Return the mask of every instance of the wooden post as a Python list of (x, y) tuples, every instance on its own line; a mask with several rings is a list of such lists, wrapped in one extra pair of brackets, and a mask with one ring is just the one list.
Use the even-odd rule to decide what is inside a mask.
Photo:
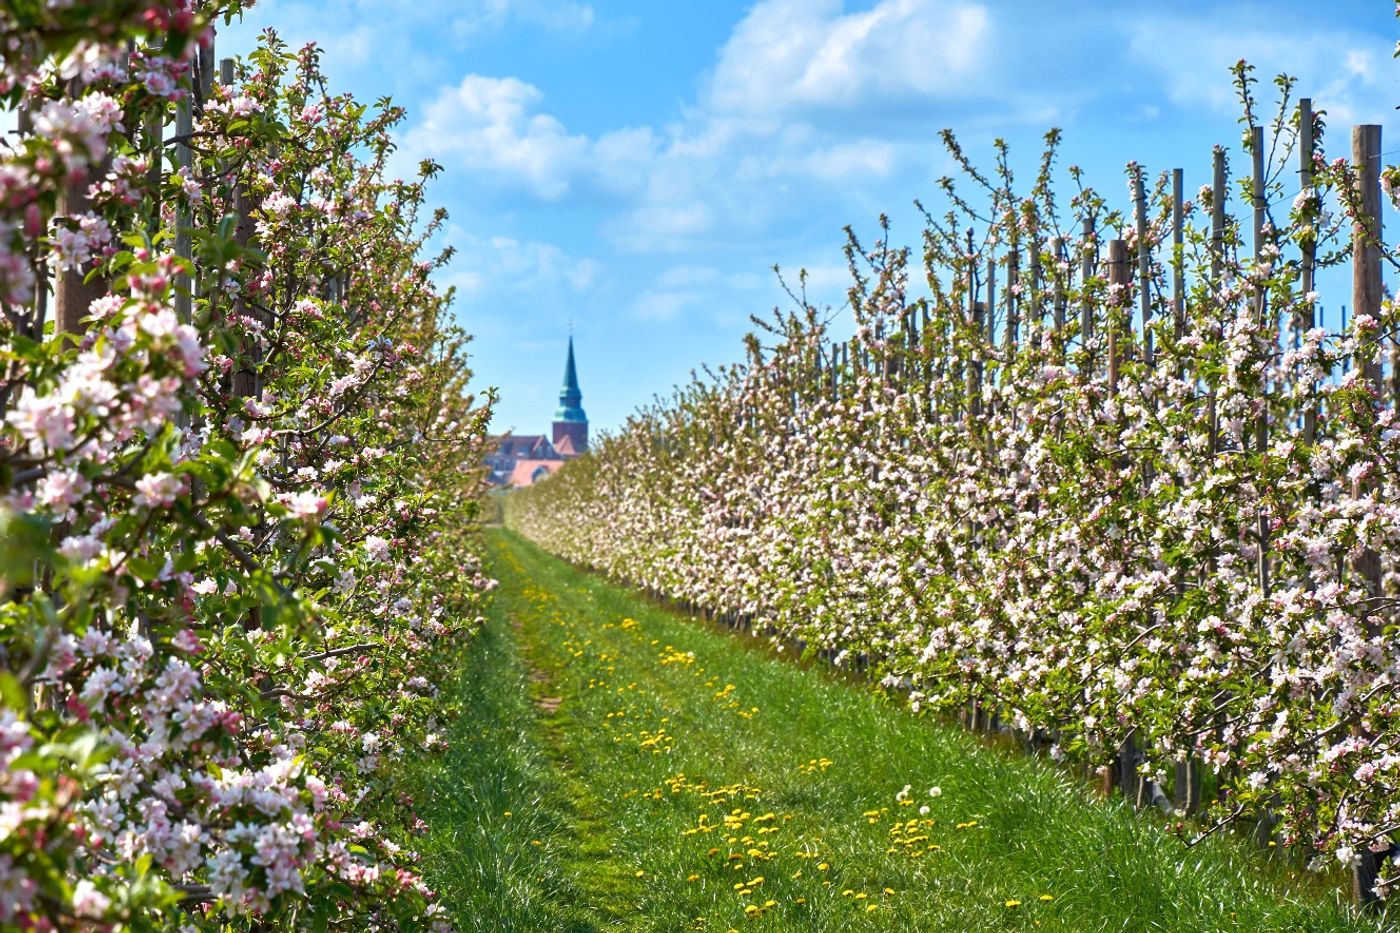
[[(85, 328), (83, 322), (93, 301), (103, 296), (106, 291), (105, 281), (99, 276), (94, 276), (89, 282), (85, 268), (65, 270), (57, 276), (54, 305), (55, 336), (62, 334), (81, 335)], [(86, 192), (92, 176), (88, 174), (65, 183), (60, 193), (56, 213), (64, 219), (86, 215), (92, 208)]]
[[(1358, 216), (1353, 226), (1352, 243), (1353, 286), (1352, 293), (1353, 317), (1368, 315), (1378, 319), (1383, 298), (1380, 239), (1382, 231), (1380, 178), (1381, 129), (1380, 125), (1357, 125), (1352, 129), (1352, 156), (1357, 179)], [(1379, 871), (1379, 857), (1364, 845), (1353, 873), (1353, 897), (1359, 905), (1373, 907), (1380, 902), (1375, 887)], [(1381, 569), (1379, 556), (1374, 549), (1366, 548), (1353, 567), (1373, 598), (1381, 593)], [(1381, 372), (1375, 352), (1358, 347), (1358, 353), (1366, 353), (1361, 362), (1364, 385), (1379, 396)], [(1365, 629), (1374, 636), (1379, 627), (1373, 619), (1367, 619)], [(1358, 498), (1367, 492), (1366, 484), (1353, 490)]]
[(1061, 235), (1052, 239), (1052, 251), (1055, 260), (1054, 269), (1053, 304), (1053, 326), (1057, 341), (1063, 339), (1063, 331), (1065, 326), (1066, 310), (1066, 300), (1064, 276), (1060, 264), (1065, 258), (1065, 240)]
[[(1213, 155), (1211, 269), (1211, 286), (1213, 291), (1219, 288), (1223, 265), (1224, 252), (1225, 206), (1227, 178), (1225, 152), (1222, 147), (1216, 146)], [(1218, 449), (1218, 418), (1216, 389), (1213, 384), (1208, 388), (1207, 405), (1207, 416), (1210, 451), (1213, 455)], [(1212, 323), (1213, 330), (1218, 328), (1219, 320)]]
[(1186, 814), (1192, 814), (1199, 808), (1201, 789), (1200, 770), (1196, 758), (1189, 754), (1185, 760), (1176, 763), (1174, 778), (1174, 801), (1177, 808)]
[(209, 40), (207, 45), (199, 45), (198, 50), (199, 77), (200, 83), (201, 101), (206, 102), (210, 100), (214, 83), (215, 63), (217, 61), (215, 45), (215, 31), (212, 25), (209, 31)]
[[(91, 303), (107, 293), (107, 284), (101, 276), (93, 276), (91, 280), (87, 279), (87, 270), (81, 268), (64, 270), (57, 277), (54, 290), (54, 332), (56, 337), (61, 334), (81, 335), (84, 330), (83, 319), (87, 316)], [(92, 178), (101, 178), (110, 162), (110, 156), (78, 177), (68, 179), (60, 190), (55, 214), (64, 221), (87, 215), (93, 207), (87, 193)], [(75, 79), (67, 84), (66, 92), (72, 99), (80, 96), (83, 89), (79, 81)], [(42, 324), (39, 331), (34, 339), (42, 339)]]
[(987, 294), (985, 314), (985, 340), (988, 346), (995, 346), (996, 312), (996, 281), (997, 275), (996, 262), (994, 258), (988, 258), (987, 263)]
[(1388, 355), (1390, 370), (1390, 400), (1393, 407), (1400, 409), (1400, 340), (1393, 336), (1390, 339)]
[(1225, 150), (1218, 146), (1214, 149), (1212, 195), (1212, 286), (1218, 286), (1223, 262), (1224, 248), (1225, 208), (1227, 178)]
[(1042, 263), (1043, 255), (1038, 231), (1032, 237), (1029, 256), (1031, 260), (1030, 269), (1030, 290), (1029, 295), (1030, 313), (1034, 316), (1032, 322), (1038, 331), (1043, 327), (1044, 317), (1044, 311), (1042, 301), (1042, 286), (1043, 276)]
[[(177, 164), (180, 169), (191, 170), (193, 162), (191, 149), (188, 140), (193, 131), (193, 115), (191, 97), (187, 94), (177, 103), (176, 132), (179, 139), (176, 148)], [(181, 199), (178, 203), (176, 213), (175, 253), (178, 258), (185, 261), (192, 260), (192, 233), (193, 217), (185, 201)], [(192, 315), (191, 276), (182, 269), (175, 278), (175, 307), (177, 316), (182, 323), (189, 323)]]
[[(1299, 121), (1300, 183), (1305, 197), (1313, 199), (1314, 120), (1311, 98), (1302, 98), (1299, 107)], [(1316, 255), (1316, 227), (1314, 222), (1314, 234), (1304, 241), (1301, 260), (1301, 287), (1305, 297), (1297, 325), (1300, 332), (1305, 333), (1316, 325), (1315, 310), (1310, 297), (1314, 290)], [(1316, 392), (1311, 391), (1305, 408), (1303, 426), (1305, 443), (1311, 444), (1315, 442), (1317, 425)]]
[[(236, 399), (257, 398), (259, 394), (257, 365), (259, 353), (258, 341), (255, 337), (246, 335), (242, 341), (235, 371), (232, 378), (232, 394)], [(239, 182), (234, 189), (235, 242), (244, 249), (251, 244), (254, 228), (250, 208), (244, 186)], [(228, 88), (233, 84), (235, 63), (233, 59), (227, 58), (220, 62), (220, 81)], [(234, 313), (242, 318), (249, 313), (241, 294), (234, 299)]]
[(839, 382), (840, 376), (839, 357), (839, 348), (837, 343), (833, 339), (830, 349), (830, 360), (829, 371), (831, 398), (833, 402), (839, 400)]
[(1109, 391), (1116, 394), (1120, 373), (1120, 331), (1119, 311), (1128, 305), (1124, 299), (1131, 281), (1128, 265), (1126, 241), (1114, 238), (1108, 242), (1109, 292), (1109, 311), (1107, 327)]
[[(987, 259), (987, 296), (984, 313), (984, 319), (986, 327), (984, 335), (979, 335), (979, 341), (977, 345), (978, 361), (978, 376), (979, 394), (987, 382), (986, 367), (988, 357), (995, 346), (996, 312), (996, 280), (997, 276), (996, 261), (992, 256)], [(979, 400), (979, 414), (981, 409)]]
[[(1172, 172), (1172, 252), (1173, 284), (1172, 301), (1175, 339), (1179, 342), (1185, 334), (1184, 217), (1184, 170), (1176, 167)], [(1193, 814), (1199, 806), (1201, 785), (1199, 766), (1194, 756), (1189, 754), (1184, 760), (1177, 762), (1174, 769), (1173, 794), (1176, 808), (1186, 814)], [(1176, 370), (1178, 378), (1184, 374), (1183, 366), (1179, 361)]]
[(1150, 328), (1152, 314), (1151, 303), (1151, 248), (1148, 238), (1147, 200), (1142, 170), (1139, 165), (1134, 172), (1133, 179), (1135, 203), (1139, 293), (1143, 339), (1143, 359), (1150, 369), (1154, 363), (1153, 339)]
[[(1081, 275), (1080, 280), (1081, 294), (1086, 289), (1089, 281), (1093, 274), (1097, 250), (1094, 241), (1094, 222), (1092, 217), (1087, 216), (1082, 220), (1081, 261)], [(1091, 302), (1086, 297), (1081, 299), (1081, 329), (1080, 333), (1081, 345), (1087, 349), (1093, 336), (1093, 310)]]
[(1172, 170), (1173, 202), (1173, 304), (1174, 334), (1178, 341), (1185, 335), (1185, 288), (1184, 265), (1184, 173), (1180, 167)]
[[(1255, 126), (1251, 132), (1252, 178), (1254, 263), (1256, 271), (1263, 261), (1264, 236), (1263, 229), (1267, 214), (1267, 200), (1265, 195), (1264, 128)], [(1256, 530), (1258, 542), (1257, 567), (1258, 584), (1262, 595), (1267, 599), (1270, 594), (1270, 530), (1267, 516), (1262, 506), (1257, 509)], [(1261, 457), (1267, 455), (1269, 442), (1268, 409), (1268, 383), (1265, 377), (1261, 382), (1258, 390), (1265, 400), (1255, 426), (1255, 449)], [(1256, 286), (1255, 302), (1256, 322), (1261, 328), (1269, 328), (1267, 290), (1261, 284)]]
[(973, 420), (980, 416), (983, 366), (981, 349), (984, 318), (987, 316), (984, 303), (979, 301), (973, 303), (973, 322), (976, 335), (971, 347), (972, 358), (967, 370), (967, 414), (970, 428)]
[(1008, 273), (1006, 302), (1007, 306), (1007, 314), (1005, 326), (1005, 345), (1008, 357), (1014, 352), (1019, 339), (1019, 327), (1020, 323), (1018, 297), (1016, 293), (1019, 283), (1019, 251), (1014, 249), (1008, 256)]

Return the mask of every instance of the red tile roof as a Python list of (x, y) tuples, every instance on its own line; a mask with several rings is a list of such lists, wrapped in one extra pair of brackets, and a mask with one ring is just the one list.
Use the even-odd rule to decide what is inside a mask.
[(500, 439), (498, 450), (500, 454), (517, 458), (527, 456), (539, 457), (549, 451), (549, 445), (547, 439), (544, 435), (518, 435), (508, 434)]
[(537, 471), (542, 469), (551, 475), (559, 470), (564, 465), (563, 461), (555, 460), (520, 460), (515, 465), (507, 482), (507, 486), (522, 487), (532, 485), (536, 480)]
[(554, 449), (557, 454), (564, 457), (571, 457), (576, 456), (578, 452), (575, 447), (573, 439), (571, 435), (566, 434), (554, 445)]

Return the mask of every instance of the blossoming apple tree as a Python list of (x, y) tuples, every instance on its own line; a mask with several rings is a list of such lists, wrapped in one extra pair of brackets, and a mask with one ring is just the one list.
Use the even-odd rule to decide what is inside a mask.
[(292, 52), (270, 34), (246, 60), (214, 66), (214, 25), (241, 12), (239, 0), (10, 3), (0, 12), (0, 95), (20, 125), (0, 148), (0, 790), (0, 928), (70, 929), (75, 926), (321, 928), (345, 923), (432, 924), (435, 911), (410, 847), (416, 819), (399, 780), (402, 760), (441, 747), (439, 686), (488, 586), (468, 532), (489, 405), (467, 392), (466, 337), (452, 326), (425, 247), (443, 216), (424, 213), (424, 184), (436, 167), (407, 182), (388, 175), (397, 107), (364, 105), (328, 89), (314, 46)]
[[(1400, 575), (1400, 363), (1397, 307), (1379, 290), (1381, 267), (1397, 263), (1379, 228), (1382, 187), (1394, 207), (1400, 170), (1380, 166), (1376, 128), (1357, 128), (1350, 157), (1324, 158), (1324, 119), (1283, 80), (1277, 114), (1262, 115), (1248, 67), (1236, 71), (1247, 120), (1241, 172), (1232, 197), (1227, 152), (1215, 152), (1212, 182), (1191, 196), (1179, 177), (1128, 166), (1129, 209), (1118, 210), (1071, 168), (1076, 194), (1066, 202), (1055, 195), (1056, 133), (1029, 188), (1017, 184), (1002, 146), (996, 172), (982, 173), (946, 138), (966, 178), (945, 183), (946, 215), (926, 214), (922, 298), (912, 293), (909, 250), (851, 242), (853, 339), (833, 342), (823, 314), (804, 304), (750, 341), (747, 360), (638, 413), (587, 457), (507, 501), (508, 521), (546, 547), (653, 591), (871, 672), (919, 706), (986, 711), (1052, 752), (1098, 765), (1136, 803), (1209, 811), (1200, 833), (1246, 818), (1312, 864), (1353, 867), (1362, 900), (1385, 896), (1398, 874), (1385, 860), (1400, 829)], [(1316, 281), (1352, 270), (1355, 312), (1346, 326), (1321, 327)]]

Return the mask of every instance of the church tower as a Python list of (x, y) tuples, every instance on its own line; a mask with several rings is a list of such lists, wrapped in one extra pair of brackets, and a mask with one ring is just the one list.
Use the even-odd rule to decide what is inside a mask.
[(560, 407), (556, 412), (553, 424), (553, 443), (557, 452), (566, 457), (583, 454), (588, 448), (588, 418), (581, 406), (581, 392), (579, 388), (572, 339), (570, 335), (563, 386), (560, 395)]

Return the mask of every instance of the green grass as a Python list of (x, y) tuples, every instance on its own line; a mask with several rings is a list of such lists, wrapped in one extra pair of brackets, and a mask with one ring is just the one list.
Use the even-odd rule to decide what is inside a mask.
[[(469, 652), (450, 757), (425, 778), (423, 818), (432, 826), (421, 847), (428, 876), (464, 930), (844, 931), (1026, 930), (1317, 931), (1377, 928), (1354, 920), (1334, 897), (1296, 894), (1237, 840), (1216, 837), (1192, 849), (1116, 804), (1097, 801), (1050, 763), (1000, 751), (955, 728), (913, 715), (869, 691), (765, 656), (732, 637), (680, 617), (552, 558), (507, 531), (488, 534), (492, 573), (502, 581), (488, 625)], [(911, 787), (908, 805), (895, 799), (905, 784)]]
[(460, 711), (450, 732), (448, 753), (413, 770), (414, 797), (429, 832), (416, 843), (430, 883), (450, 908), (459, 929), (507, 933), (595, 929), (580, 894), (563, 868), (559, 850), (572, 845), (567, 798), (560, 791), (539, 732), (536, 711), (530, 700), (528, 674), (498, 602), (488, 624), (472, 639), (463, 659), (463, 676), (451, 700)]

